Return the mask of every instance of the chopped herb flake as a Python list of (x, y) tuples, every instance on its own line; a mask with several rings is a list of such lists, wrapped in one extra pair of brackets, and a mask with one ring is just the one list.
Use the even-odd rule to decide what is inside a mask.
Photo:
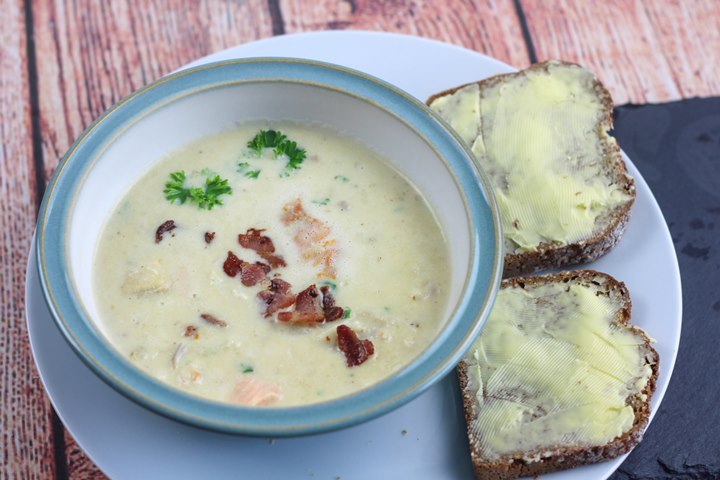
[(259, 177), (261, 170), (259, 169), (254, 170), (250, 168), (252, 166), (247, 162), (239, 162), (237, 171), (242, 174), (247, 178), (256, 179)]
[(324, 206), (328, 205), (330, 202), (330, 198), (326, 198), (328, 197), (325, 198), (321, 200), (313, 200), (312, 203), (319, 205)]
[(226, 194), (231, 194), (232, 190), (228, 183), (228, 179), (223, 179), (218, 175), (212, 173), (209, 169), (204, 169), (202, 174), (206, 176), (204, 187), (186, 187), (186, 175), (184, 171), (179, 171), (170, 173), (163, 192), (167, 200), (171, 203), (176, 203), (183, 204), (188, 200), (196, 204), (202, 209), (206, 209), (211, 210), (214, 206), (223, 204), (219, 197)]
[(349, 178), (345, 176), (341, 175), (337, 175), (333, 178), (343, 183), (345, 183), (349, 182)]
[(330, 290), (334, 290), (333, 291), (337, 289), (337, 285), (333, 282), (328, 280), (324, 280), (326, 281), (319, 282), (321, 286), (326, 286), (330, 288)]
[(343, 319), (346, 319), (350, 317), (352, 313), (351, 309), (347, 307), (342, 310), (344, 310), (343, 315)]
[(254, 368), (250, 365), (244, 364), (241, 365), (242, 373), (252, 373), (254, 372)]

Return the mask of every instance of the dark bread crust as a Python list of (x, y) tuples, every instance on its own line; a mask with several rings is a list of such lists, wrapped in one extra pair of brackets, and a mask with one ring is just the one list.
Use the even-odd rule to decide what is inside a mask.
[(540, 276), (522, 277), (504, 280), (500, 288), (526, 288), (553, 283), (573, 283), (596, 286), (609, 296), (616, 298), (621, 306), (615, 323), (629, 329), (644, 340), (643, 347), (647, 363), (651, 366), (652, 373), (644, 389), (637, 394), (627, 398), (626, 404), (633, 408), (635, 418), (631, 429), (608, 443), (587, 448), (564, 446), (542, 449), (550, 454), (539, 459), (526, 460), (536, 454), (540, 456), (541, 452), (524, 452), (494, 461), (483, 459), (477, 447), (479, 442), (474, 436), (470, 427), (475, 416), (477, 407), (473, 392), (468, 389), (469, 382), (465, 360), (461, 361), (457, 370), (462, 394), (473, 469), (477, 479), (504, 479), (535, 475), (566, 469), (585, 464), (595, 463), (616, 457), (629, 451), (640, 442), (649, 418), (651, 397), (655, 390), (658, 373), (659, 356), (652, 347), (650, 338), (640, 329), (630, 324), (631, 310), (631, 300), (627, 289), (623, 283), (606, 274), (591, 270), (578, 270)]
[[(572, 244), (560, 245), (545, 243), (541, 244), (533, 251), (514, 253), (505, 253), (503, 278), (507, 278), (539, 271), (553, 269), (569, 265), (577, 265), (591, 262), (611, 250), (619, 240), (624, 232), (629, 219), (630, 211), (636, 197), (635, 181), (628, 174), (617, 143), (607, 139), (606, 133), (612, 129), (612, 120), (613, 102), (610, 94), (600, 81), (595, 78), (592, 87), (603, 107), (603, 112), (596, 126), (596, 133), (603, 146), (603, 157), (606, 162), (605, 173), (630, 197), (628, 201), (618, 206), (607, 215), (599, 219), (602, 228), (596, 230), (590, 238)], [(497, 75), (478, 82), (481, 92), (486, 88), (533, 70), (547, 70), (551, 64), (582, 68), (575, 63), (554, 61), (535, 64), (523, 71), (515, 73)], [(429, 105), (437, 98), (454, 93), (460, 89), (473, 84), (466, 84), (432, 95), (425, 104)]]

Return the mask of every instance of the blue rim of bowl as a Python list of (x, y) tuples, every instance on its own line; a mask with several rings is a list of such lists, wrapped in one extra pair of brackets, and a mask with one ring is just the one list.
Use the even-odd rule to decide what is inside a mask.
[[(413, 399), (447, 374), (471, 345), (487, 319), (501, 279), (503, 254), (498, 209), (489, 183), (477, 166), (476, 160), (456, 134), (442, 119), (411, 95), (379, 79), (355, 70), (323, 62), (273, 57), (222, 61), (177, 72), (136, 91), (110, 108), (79, 136), (63, 158), (50, 181), (39, 212), (36, 253), (43, 294), (57, 326), (77, 355), (100, 377), (119, 392), (143, 406), (167, 417), (212, 430), (262, 436), (290, 436), (317, 433), (350, 426), (386, 413)], [(400, 120), (422, 137), (445, 163), (462, 195), (471, 226), (471, 253), (469, 274), (465, 280), (464, 291), (444, 329), (425, 352), (400, 371), (375, 385), (350, 395), (321, 403), (286, 408), (250, 408), (211, 401), (187, 394), (151, 378), (125, 360), (97, 331), (76, 294), (70, 272), (66, 240), (75, 198), (89, 170), (108, 145), (133, 122), (173, 101), (201, 91), (236, 84), (255, 82), (284, 82), (301, 83), (344, 93), (376, 106)], [(479, 250), (492, 247), (492, 255)]]

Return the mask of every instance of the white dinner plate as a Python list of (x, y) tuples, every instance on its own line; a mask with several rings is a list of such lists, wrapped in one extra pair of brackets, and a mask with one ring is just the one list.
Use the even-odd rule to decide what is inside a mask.
[[(111, 478), (270, 478), (356, 479), (377, 478), (457, 479), (472, 478), (460, 398), (455, 377), (451, 375), (408, 404), (384, 416), (353, 428), (314, 436), (277, 440), (234, 436), (197, 429), (157, 415), (128, 400), (101, 381), (75, 355), (56, 328), (41, 292), (34, 253), (30, 255), (26, 287), (27, 320), (32, 350), (44, 385), (63, 423), (92, 460)], [(238, 46), (203, 58), (191, 65), (226, 59), (253, 56), (290, 56), (333, 62), (372, 74), (392, 83), (423, 100), (433, 93), (497, 73), (512, 71), (509, 66), (469, 50), (416, 37), (370, 32), (323, 32), (276, 37)], [(661, 212), (649, 188), (632, 163), (626, 158), (630, 173), (636, 178), (637, 197), (627, 231), (615, 249), (590, 266), (626, 282), (633, 300), (633, 322), (649, 332), (660, 355), (660, 373), (652, 403), (652, 415), (656, 412), (668, 385), (679, 343), (681, 324), (681, 291), (678, 265), (670, 235)], [(609, 476), (620, 464), (625, 456), (611, 461), (544, 476), (548, 480), (576, 478), (599, 479)]]

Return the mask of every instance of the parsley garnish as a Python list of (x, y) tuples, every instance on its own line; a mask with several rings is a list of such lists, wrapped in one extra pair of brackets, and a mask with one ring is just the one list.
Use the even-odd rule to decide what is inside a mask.
[(268, 148), (273, 148), (274, 156), (277, 158), (284, 156), (288, 158), (283, 176), (287, 176), (293, 170), (299, 169), (306, 157), (306, 150), (298, 146), (296, 142), (288, 139), (286, 135), (278, 131), (272, 130), (261, 130), (248, 142), (247, 147), (255, 152), (258, 156), (262, 155), (263, 149)]
[(342, 319), (346, 319), (349, 318), (352, 312), (351, 309), (346, 307), (344, 310)]
[(261, 156), (264, 148), (276, 148), (275, 154), (278, 156), (277, 149), (280, 145), (287, 141), (287, 137), (279, 131), (269, 130), (260, 130), (253, 139), (248, 142), (247, 146), (259, 156)]
[(250, 164), (247, 162), (238, 163), (238, 172), (242, 174), (247, 178), (256, 179), (260, 176), (261, 169), (253, 170), (250, 168)]
[(206, 177), (204, 187), (188, 187), (185, 185), (186, 181), (186, 175), (184, 171), (179, 171), (170, 173), (170, 179), (166, 182), (164, 192), (166, 199), (171, 203), (176, 203), (183, 204), (189, 200), (197, 205), (202, 209), (206, 209), (211, 210), (214, 206), (223, 204), (219, 197), (225, 194), (231, 194), (232, 190), (228, 183), (228, 179), (223, 179), (217, 174), (210, 176), (211, 172), (205, 170)]
[(328, 197), (325, 198), (321, 200), (312, 200), (312, 203), (319, 205), (324, 206), (328, 205), (330, 202), (330, 198), (326, 198)]
[(274, 151), (276, 157), (284, 155), (288, 156), (288, 161), (286, 165), (286, 169), (299, 169), (306, 156), (306, 151), (303, 149), (297, 146), (297, 142), (286, 140), (282, 143), (278, 144)]
[(166, 183), (164, 192), (166, 199), (172, 203), (177, 201), (182, 204), (186, 201), (190, 193), (189, 189), (184, 188), (184, 184), (186, 177), (184, 171), (180, 171), (176, 172), (170, 173), (170, 180)]

